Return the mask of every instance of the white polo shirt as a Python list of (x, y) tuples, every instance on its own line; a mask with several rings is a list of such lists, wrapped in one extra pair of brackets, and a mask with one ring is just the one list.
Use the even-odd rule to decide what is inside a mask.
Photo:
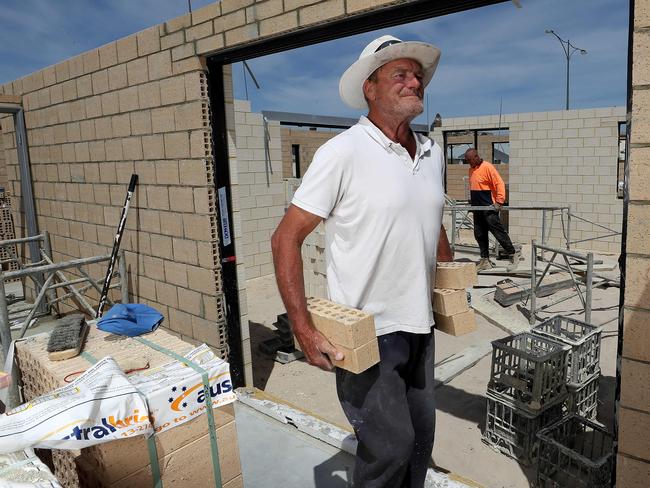
[(327, 290), (331, 300), (373, 314), (378, 335), (399, 331), (428, 334), (433, 324), (431, 290), (444, 203), (444, 160), (441, 148), (427, 137), (416, 134), (417, 150), (413, 159), (401, 145), (390, 140), (367, 117), (361, 117), (359, 123), (325, 143), (317, 152), (292, 200), (292, 204), (325, 219)]

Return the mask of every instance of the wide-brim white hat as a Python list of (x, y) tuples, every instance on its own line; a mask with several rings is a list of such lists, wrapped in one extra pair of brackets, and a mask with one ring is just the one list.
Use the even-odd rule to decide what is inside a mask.
[(430, 44), (416, 41), (402, 41), (394, 36), (386, 35), (373, 40), (365, 47), (358, 59), (342, 74), (339, 85), (339, 92), (342, 99), (347, 105), (357, 109), (364, 109), (368, 108), (363, 92), (363, 85), (365, 81), (376, 69), (389, 62), (397, 59), (408, 58), (419, 62), (424, 71), (423, 80), (424, 88), (428, 85), (437, 67), (441, 53), (440, 49)]

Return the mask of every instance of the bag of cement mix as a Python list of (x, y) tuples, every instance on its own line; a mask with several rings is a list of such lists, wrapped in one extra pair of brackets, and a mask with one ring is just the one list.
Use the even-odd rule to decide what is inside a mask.
[(0, 416), (0, 453), (10, 453), (31, 447), (63, 449), (79, 449), (116, 439), (152, 433), (152, 426), (149, 419), (146, 400), (143, 394), (132, 384), (112, 358), (106, 357), (95, 364), (70, 384), (15, 408)]
[[(149, 369), (126, 376), (110, 356), (98, 362), (70, 384), (18, 407), (0, 416), (0, 453), (7, 453), (30, 447), (64, 449), (78, 449), (113, 440), (140, 435), (150, 436), (182, 424), (206, 412), (206, 391), (201, 374), (179, 358), (159, 367)], [(183, 357), (207, 373), (209, 380), (209, 392), (213, 409), (237, 400), (232, 385), (228, 363), (218, 357), (204, 344), (192, 350)]]
[[(207, 408), (206, 401), (206, 394), (201, 374), (183, 362), (176, 360), (159, 367), (149, 369), (129, 375), (129, 380), (146, 396), (149, 408), (149, 415), (156, 433), (161, 432), (182, 424), (200, 415), (204, 414)], [(235, 401), (236, 397), (232, 385), (228, 363), (218, 357), (205, 343), (187, 353), (183, 356), (208, 373), (210, 387), (209, 391), (213, 409)]]

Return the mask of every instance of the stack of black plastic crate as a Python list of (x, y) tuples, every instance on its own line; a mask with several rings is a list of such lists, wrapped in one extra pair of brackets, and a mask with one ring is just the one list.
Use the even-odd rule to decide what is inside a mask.
[(483, 441), (497, 450), (525, 464), (530, 464), (536, 458), (538, 443), (537, 435), (538, 431), (561, 418), (563, 413), (563, 405), (567, 398), (566, 380), (568, 355), (571, 347), (540, 335), (525, 332), (491, 342), (493, 346), (491, 375), (487, 391), (487, 416), (485, 429), (483, 435)]
[(600, 356), (602, 328), (568, 317), (558, 315), (542, 322), (531, 330), (534, 334), (560, 342), (570, 347), (566, 379), (568, 394), (565, 404), (565, 410), (567, 414), (576, 414), (586, 419), (595, 420), (597, 415), (600, 372)]
[(537, 335), (557, 341), (570, 347), (567, 365), (567, 397), (564, 403), (565, 417), (540, 431), (538, 437), (540, 441), (537, 468), (537, 487), (544, 488), (606, 488), (610, 486), (613, 458), (613, 437), (602, 426), (595, 422), (598, 409), (598, 394), (600, 374), (600, 357), (602, 328), (568, 317), (556, 316), (541, 323), (533, 328), (532, 332)]

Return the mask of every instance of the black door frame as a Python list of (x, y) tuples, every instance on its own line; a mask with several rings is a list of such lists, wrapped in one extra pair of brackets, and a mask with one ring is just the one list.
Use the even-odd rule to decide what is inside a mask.
[[(255, 40), (243, 45), (220, 51), (207, 58), (208, 80), (208, 92), (210, 97), (215, 184), (217, 193), (220, 188), (225, 188), (227, 207), (227, 220), (230, 224), (230, 245), (224, 246), (223, 226), (218, 224), (220, 239), (219, 245), (225, 303), (231, 375), (235, 386), (245, 386), (244, 361), (241, 339), (241, 328), (235, 239), (232, 230), (233, 224), (229, 154), (225, 108), (226, 101), (224, 89), (223, 70), (224, 65), (366, 32), (459, 12), (509, 1), (505, 0), (418, 0), (407, 3), (396, 5), (279, 35), (271, 39)], [(222, 222), (222, 209), (217, 205), (218, 220)]]

